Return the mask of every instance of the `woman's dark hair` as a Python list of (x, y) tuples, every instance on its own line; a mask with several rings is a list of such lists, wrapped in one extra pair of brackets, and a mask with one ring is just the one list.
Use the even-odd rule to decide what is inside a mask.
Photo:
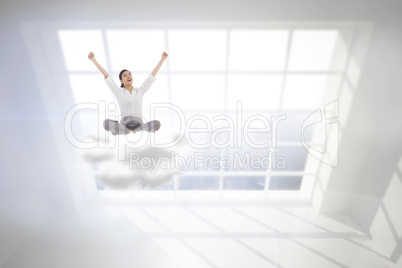
[[(125, 69), (124, 69), (120, 72), (119, 77), (119, 79), (122, 80), (122, 76), (125, 71), (129, 71)], [(124, 88), (124, 84), (122, 82), (121, 87)]]

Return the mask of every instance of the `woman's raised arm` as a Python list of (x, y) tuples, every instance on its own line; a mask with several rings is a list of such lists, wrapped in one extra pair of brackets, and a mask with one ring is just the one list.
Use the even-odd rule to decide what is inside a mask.
[(89, 60), (91, 60), (99, 70), (105, 77), (105, 79), (109, 76), (108, 72), (99, 64), (95, 58), (95, 56), (93, 52), (90, 52), (88, 56)]
[(165, 52), (163, 52), (162, 55), (161, 59), (157, 65), (154, 69), (151, 74), (155, 77), (156, 75), (163, 63), (166, 59), (168, 56), (169, 55)]

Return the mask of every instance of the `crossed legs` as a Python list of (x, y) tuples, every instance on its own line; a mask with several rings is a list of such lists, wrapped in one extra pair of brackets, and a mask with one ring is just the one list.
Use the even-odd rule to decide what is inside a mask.
[(161, 124), (158, 120), (154, 120), (146, 123), (144, 125), (142, 120), (140, 117), (130, 116), (126, 116), (128, 117), (124, 117), (120, 120), (120, 124), (117, 120), (113, 120), (107, 119), (103, 122), (104, 129), (113, 133), (111, 134), (118, 135), (125, 135), (131, 132), (131, 131), (134, 133), (138, 131), (143, 131), (154, 132), (160, 129)]

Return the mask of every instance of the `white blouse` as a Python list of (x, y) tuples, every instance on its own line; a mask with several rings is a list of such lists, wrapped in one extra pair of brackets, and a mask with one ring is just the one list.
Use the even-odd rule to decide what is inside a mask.
[(133, 87), (132, 93), (128, 90), (124, 88), (119, 87), (116, 83), (111, 77), (110, 74), (105, 80), (110, 89), (116, 97), (118, 103), (120, 108), (120, 112), (123, 117), (133, 115), (137, 116), (142, 117), (142, 102), (144, 94), (148, 91), (151, 86), (156, 79), (152, 74), (149, 74), (148, 78), (143, 82), (141, 86), (137, 87)]

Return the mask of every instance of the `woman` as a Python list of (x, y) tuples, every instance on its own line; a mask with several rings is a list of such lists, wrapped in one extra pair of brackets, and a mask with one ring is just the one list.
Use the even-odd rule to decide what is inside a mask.
[(120, 72), (119, 77), (121, 84), (120, 88), (102, 66), (97, 61), (93, 52), (90, 52), (88, 57), (95, 65), (104, 76), (107, 84), (115, 96), (119, 105), (122, 118), (119, 122), (115, 120), (106, 119), (103, 124), (105, 129), (112, 132), (114, 135), (125, 134), (142, 130), (145, 130), (149, 132), (154, 132), (160, 129), (160, 122), (156, 120), (143, 124), (142, 117), (142, 102), (144, 94), (151, 86), (156, 79), (155, 77), (161, 66), (168, 56), (167, 52), (163, 52), (161, 59), (152, 72), (140, 87), (133, 87), (132, 82), (132, 76), (131, 72), (125, 69)]

